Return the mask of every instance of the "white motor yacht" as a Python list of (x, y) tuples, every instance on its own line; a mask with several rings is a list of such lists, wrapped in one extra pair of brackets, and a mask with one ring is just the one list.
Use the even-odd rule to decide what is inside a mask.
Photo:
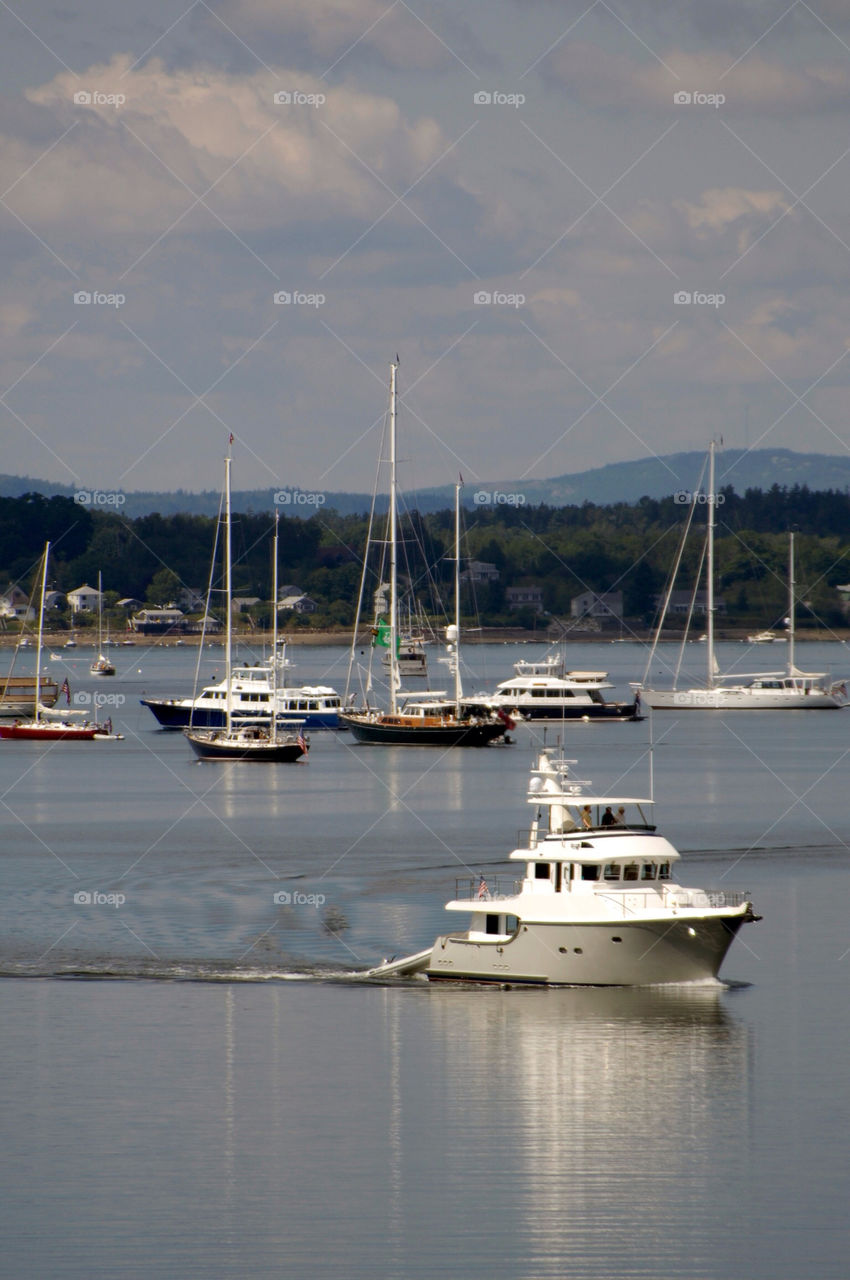
[(741, 925), (758, 919), (745, 892), (684, 887), (674, 881), (672, 872), (681, 855), (647, 818), (653, 801), (628, 796), (601, 796), (569, 773), (572, 763), (544, 748), (532, 770), (527, 799), (536, 811), (526, 844), (510, 853), (509, 860), (524, 866), (521, 880), (477, 875), (457, 884), (456, 897), (445, 906), (452, 915), (468, 917), (466, 924), (437, 938), (432, 948), (402, 960), (391, 961), (370, 971), (367, 977), (422, 972), (430, 979), (508, 984), (637, 986), (714, 980)]
[(563, 657), (551, 655), (540, 661), (520, 661), (514, 664), (515, 676), (499, 683), (494, 694), (487, 698), (488, 703), (509, 713), (518, 712), (523, 719), (531, 721), (572, 720), (592, 719), (627, 720), (640, 719), (639, 701), (607, 702), (603, 692), (614, 687), (608, 679), (606, 671), (566, 670)]

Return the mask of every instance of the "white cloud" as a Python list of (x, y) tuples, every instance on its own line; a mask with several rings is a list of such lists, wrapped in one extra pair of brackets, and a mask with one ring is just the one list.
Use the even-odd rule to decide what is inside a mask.
[[(371, 218), (382, 213), (391, 197), (369, 171), (374, 170), (392, 189), (405, 189), (448, 145), (435, 121), (427, 116), (409, 121), (394, 100), (350, 87), (331, 88), (313, 76), (283, 68), (271, 79), (266, 71), (242, 77), (207, 68), (171, 70), (154, 60), (132, 71), (127, 55), (116, 55), (109, 63), (89, 68), (78, 77), (64, 73), (26, 94), (29, 101), (55, 114), (57, 132), (74, 122), (74, 130), (42, 160), (41, 148), (13, 137), (0, 140), (5, 171), (16, 176), (34, 165), (8, 199), (22, 219), (39, 229), (55, 223), (117, 232), (165, 229), (188, 208), (193, 198), (179, 180), (199, 194), (215, 183), (207, 202), (238, 229), (281, 227), (301, 218), (316, 223), (339, 217)], [(86, 92), (126, 96), (124, 105), (76, 106), (73, 95), (83, 86)], [(280, 90), (327, 97), (322, 105), (275, 105), (272, 94)], [(210, 215), (198, 208), (180, 225), (184, 230), (209, 224)]]

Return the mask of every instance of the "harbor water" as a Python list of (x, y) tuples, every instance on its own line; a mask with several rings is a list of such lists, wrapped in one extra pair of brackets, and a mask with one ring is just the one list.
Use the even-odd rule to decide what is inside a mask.
[[(113, 648), (119, 676), (98, 682), (89, 676), (85, 648), (50, 670), (101, 701), (123, 742), (76, 744), (0, 743), (3, 820), (0, 950), (2, 1041), (4, 1273), (16, 1277), (398, 1277), (535, 1277), (844, 1278), (850, 1241), (844, 1186), (850, 1147), (848, 1061), (850, 712), (660, 712), (640, 723), (576, 723), (545, 730), (597, 790), (655, 796), (657, 824), (683, 854), (676, 878), (685, 885), (748, 890), (762, 921), (741, 930), (716, 983), (685, 988), (532, 990), (432, 987), (420, 979), (365, 983), (357, 971), (428, 946), (445, 927), (443, 908), (459, 877), (498, 873), (531, 817), (525, 798), (529, 767), (543, 730), (518, 726), (512, 747), (459, 750), (355, 746), (348, 734), (314, 731), (307, 763), (275, 766), (197, 763), (181, 734), (162, 732), (138, 698), (189, 692), (196, 654), (190, 647)], [(571, 644), (569, 665), (608, 671), (622, 699), (647, 659), (639, 644)], [(467, 692), (494, 687), (532, 647), (483, 645), (467, 650)], [(341, 649), (300, 649), (293, 680), (342, 686), (347, 658)], [(850, 676), (848, 646), (800, 644), (799, 666)], [(784, 648), (719, 645), (720, 666), (781, 666)], [(221, 678), (221, 649), (203, 651), (203, 679)], [(703, 671), (704, 646), (689, 645), (685, 672)]]

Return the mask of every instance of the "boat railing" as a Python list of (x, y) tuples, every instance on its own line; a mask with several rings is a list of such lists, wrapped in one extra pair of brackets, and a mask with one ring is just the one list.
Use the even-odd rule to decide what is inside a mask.
[(664, 908), (674, 910), (738, 909), (748, 901), (748, 893), (721, 889), (689, 889), (667, 884), (653, 888), (636, 888), (629, 885), (617, 890), (609, 888), (599, 895), (613, 906), (620, 909), (624, 917), (646, 911), (657, 905), (660, 897)]
[(455, 901), (478, 901), (486, 903), (513, 898), (520, 892), (521, 881), (501, 876), (476, 877), (456, 878)]

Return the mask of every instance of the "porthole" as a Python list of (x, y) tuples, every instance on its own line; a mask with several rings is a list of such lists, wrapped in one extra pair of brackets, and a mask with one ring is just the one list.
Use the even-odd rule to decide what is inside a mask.
[(611, 940), (615, 943), (621, 943), (623, 939), (619, 936), (613, 935)]
[(583, 950), (581, 947), (577, 947), (575, 948), (574, 949), (574, 953), (579, 955), (583, 954)]
[(558, 951), (562, 954), (567, 954), (568, 952), (568, 948), (561, 946)]

